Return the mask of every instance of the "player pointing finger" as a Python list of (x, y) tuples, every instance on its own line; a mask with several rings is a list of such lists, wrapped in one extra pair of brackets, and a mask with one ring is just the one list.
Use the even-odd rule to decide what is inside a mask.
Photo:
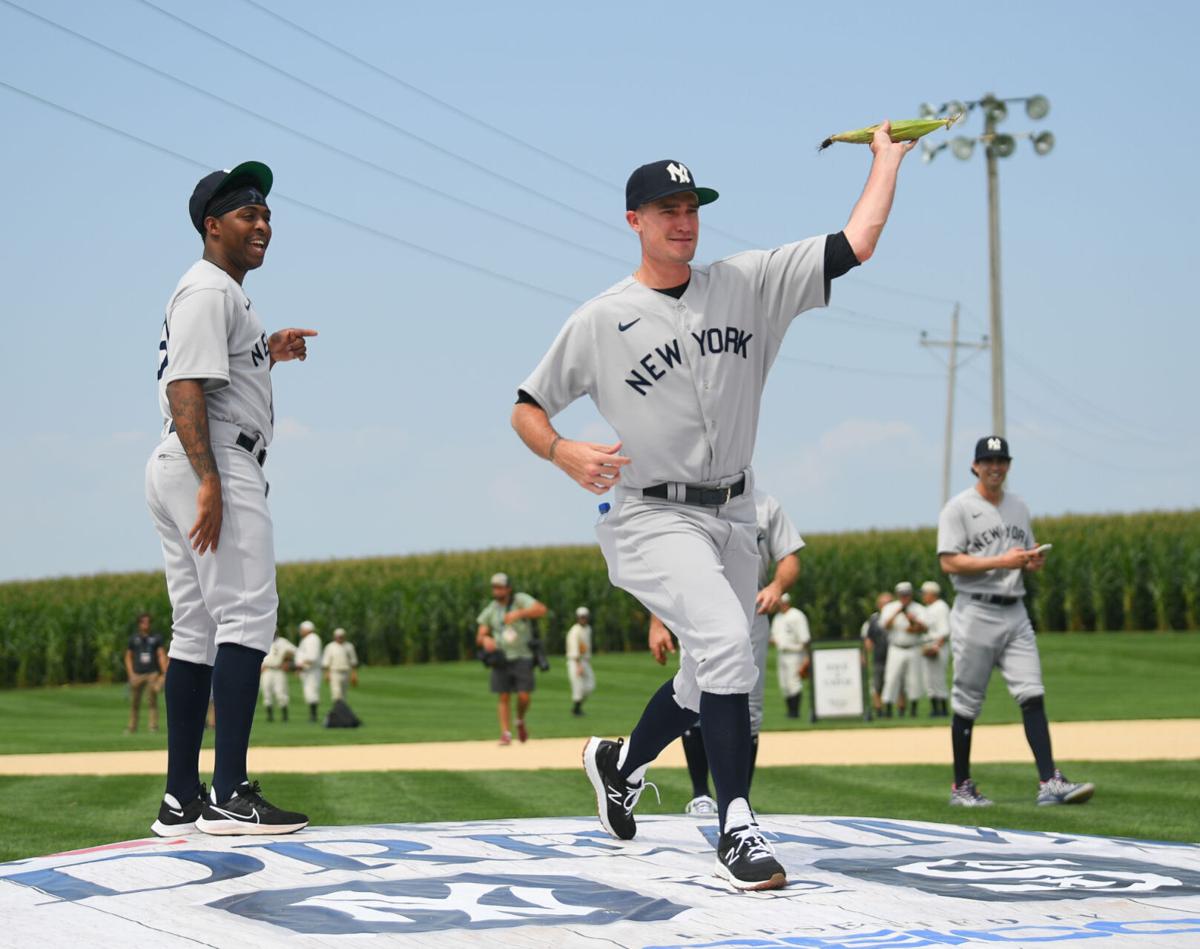
[(294, 359), (298, 359), (302, 361), (306, 359), (306, 338), (318, 336), (317, 330), (308, 329), (288, 328), (277, 331), (269, 337), (268, 342), (272, 363), (287, 361)]

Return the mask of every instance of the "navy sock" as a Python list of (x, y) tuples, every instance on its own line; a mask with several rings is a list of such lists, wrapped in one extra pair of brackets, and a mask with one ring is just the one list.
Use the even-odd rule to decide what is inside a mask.
[(759, 735), (752, 735), (751, 739), (747, 785), (747, 791), (752, 784), (756, 763), (759, 746)]
[(963, 717), (955, 713), (952, 718), (951, 728), (952, 736), (952, 747), (954, 767), (954, 784), (959, 786), (970, 777), (971, 734), (974, 720)]
[(1021, 704), (1026, 738), (1033, 753), (1040, 780), (1045, 781), (1050, 779), (1055, 771), (1047, 720), (1044, 708), (1044, 696), (1037, 696)]
[(198, 797), (200, 783), (198, 758), (203, 738), (213, 671), (211, 666), (173, 658), (169, 663), (165, 678), (165, 704), (166, 708), (168, 757), (166, 791), (184, 805)]
[(751, 738), (748, 693), (722, 694), (704, 692), (701, 696), (702, 733), (704, 738), (718, 804), (720, 829), (724, 832), (726, 815), (729, 804), (737, 798), (745, 798), (748, 804)]
[(652, 762), (670, 744), (682, 735), (684, 731), (697, 723), (698, 713), (680, 706), (674, 698), (673, 679), (666, 681), (649, 701), (638, 723), (630, 734), (624, 763), (620, 768), (620, 775), (626, 779), (639, 768)]
[(223, 643), (218, 648), (212, 674), (212, 686), (216, 717), (215, 762), (213, 780), (213, 789), (216, 801), (223, 802), (230, 798), (235, 787), (247, 780), (246, 758), (254, 712), (257, 701), (261, 666), (266, 653), (239, 644)]
[(692, 785), (692, 797), (709, 796), (708, 776), (709, 768), (707, 755), (705, 750), (701, 726), (697, 724), (683, 732), (681, 738), (688, 770)]

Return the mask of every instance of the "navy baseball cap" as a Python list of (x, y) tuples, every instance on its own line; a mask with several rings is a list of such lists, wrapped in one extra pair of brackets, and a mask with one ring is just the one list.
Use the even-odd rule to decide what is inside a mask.
[(627, 210), (633, 211), (645, 204), (673, 194), (693, 192), (697, 195), (699, 204), (705, 205), (718, 199), (718, 192), (712, 189), (697, 187), (691, 172), (683, 163), (671, 160), (663, 160), (640, 166), (629, 177), (626, 187), (626, 202)]
[(273, 173), (266, 164), (255, 161), (246, 161), (229, 170), (215, 171), (207, 175), (198, 182), (189, 201), (189, 215), (195, 229), (203, 236), (206, 213), (215, 199), (240, 187), (252, 188), (258, 191), (264, 201), (273, 184)]
[(994, 459), (1011, 460), (1011, 457), (1007, 440), (1000, 436), (990, 435), (980, 439), (976, 442), (974, 459), (976, 462), (988, 459)]

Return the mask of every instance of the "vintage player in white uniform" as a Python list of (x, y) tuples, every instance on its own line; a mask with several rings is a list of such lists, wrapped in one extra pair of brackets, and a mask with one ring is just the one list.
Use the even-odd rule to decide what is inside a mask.
[[(751, 465), (763, 387), (788, 327), (800, 312), (827, 303), (828, 281), (871, 255), (890, 209), (899, 163), (910, 145), (891, 143), (886, 124), (870, 145), (875, 157), (867, 185), (843, 232), (766, 250), (742, 253), (706, 266), (691, 266), (699, 234), (699, 206), (717, 199), (716, 191), (698, 186), (689, 168), (677, 161), (658, 161), (635, 169), (626, 186), (626, 220), (641, 242), (641, 263), (636, 271), (573, 313), (536, 369), (521, 385), (512, 423), (527, 445), (596, 495), (616, 486), (612, 508), (602, 516), (596, 532), (614, 584), (630, 592), (678, 636), (683, 647), (679, 672), (651, 700), (626, 745), (594, 738), (585, 748), (585, 768), (594, 788), (603, 826), (616, 837), (629, 840), (637, 831), (632, 814), (649, 764), (700, 715), (717, 795), (720, 828), (717, 873), (741, 890), (783, 887), (787, 877), (757, 825), (747, 799), (750, 744), (749, 697), (758, 677), (751, 638), (758, 565)], [(621, 439), (615, 446), (563, 440), (548, 420), (586, 394)]]
[(799, 711), (803, 688), (803, 680), (808, 648), (811, 641), (811, 635), (808, 622), (804, 613), (793, 605), (789, 594), (784, 594), (780, 601), (780, 608), (770, 623), (770, 637), (777, 649), (777, 676), (781, 692), (784, 696), (788, 718), (799, 718)]
[[(271, 370), (275, 362), (304, 358), (312, 330), (284, 329), (268, 337), (242, 284), (247, 273), (262, 265), (271, 235), (270, 211), (265, 202), (273, 180), (269, 167), (248, 161), (228, 172), (212, 172), (197, 183), (188, 206), (190, 217), (203, 242), (203, 256), (182, 276), (167, 305), (158, 351), (158, 398), (163, 420), (162, 439), (150, 457), (145, 474), (146, 499), (161, 542), (173, 615), (166, 690), (168, 721), (168, 788), (153, 831), (169, 836), (197, 829), (216, 834), (287, 833), (305, 826), (307, 817), (271, 806), (246, 776), (246, 755), (262, 663), (275, 634), (277, 604), (273, 535), (264, 465), (273, 430)], [(212, 792), (206, 801), (198, 773), (198, 756), (211, 689), (216, 715), (216, 745)]]
[(949, 694), (947, 679), (950, 651), (950, 607), (941, 596), (941, 587), (936, 581), (926, 581), (921, 585), (922, 605), (922, 621), (927, 630), (921, 646), (925, 691), (931, 701), (931, 717), (949, 717), (948, 704)]
[(972, 469), (978, 483), (949, 500), (939, 516), (937, 547), (941, 568), (951, 576), (957, 595), (949, 618), (954, 666), (951, 700), (954, 773), (950, 805), (976, 807), (993, 803), (981, 794), (970, 776), (970, 748), (974, 721), (981, 712), (992, 669), (999, 667), (1011, 694), (1021, 707), (1025, 731), (1039, 774), (1038, 804), (1080, 803), (1092, 797), (1094, 785), (1068, 782), (1055, 767), (1044, 706), (1044, 690), (1034, 630), (1024, 604), (1024, 572), (1041, 570), (1045, 555), (1035, 541), (1028, 506), (1018, 497), (1003, 489), (1011, 462), (1007, 440), (993, 434), (977, 441)]
[(299, 626), (301, 636), (297, 651), (296, 666), (302, 685), (304, 700), (309, 710), (309, 722), (317, 722), (322, 679), (322, 642), (312, 622), (305, 619)]
[(273, 708), (279, 706), (282, 721), (288, 721), (289, 695), (287, 673), (296, 656), (296, 646), (279, 633), (273, 640), (266, 656), (263, 661), (261, 677), (261, 690), (264, 706), (267, 711), (268, 721), (274, 721)]
[(583, 714), (582, 705), (595, 688), (595, 678), (592, 666), (592, 632), (590, 612), (587, 607), (581, 606), (576, 609), (575, 615), (576, 621), (568, 631), (565, 641), (565, 655), (568, 676), (571, 688), (572, 706), (572, 715), (579, 716)]
[(908, 711), (911, 716), (917, 715), (919, 700), (924, 693), (924, 673), (920, 648), (924, 640), (925, 627), (922, 621), (922, 608), (913, 601), (913, 585), (905, 580), (894, 587), (896, 599), (881, 608), (879, 623), (888, 636), (888, 647), (881, 700), (889, 713), (903, 691)]

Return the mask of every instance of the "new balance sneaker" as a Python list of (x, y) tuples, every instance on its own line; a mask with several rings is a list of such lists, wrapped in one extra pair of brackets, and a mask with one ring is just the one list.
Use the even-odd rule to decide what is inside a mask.
[(959, 785), (952, 785), (952, 792), (948, 803), (952, 806), (975, 807), (985, 807), (992, 806), (994, 802), (980, 793), (973, 780), (969, 778)]
[(1095, 790), (1094, 783), (1074, 783), (1067, 780), (1057, 768), (1050, 780), (1040, 782), (1036, 802), (1039, 806), (1083, 803), (1091, 798)]
[(706, 817), (718, 815), (718, 807), (716, 801), (707, 794), (703, 794), (692, 799), (685, 807), (685, 814), (694, 817)]
[(623, 740), (613, 741), (593, 737), (586, 743), (583, 753), (583, 762), (586, 773), (595, 791), (599, 816), (602, 826), (614, 837), (624, 840), (632, 840), (636, 833), (636, 823), (632, 812), (645, 788), (652, 785), (645, 781), (635, 784), (628, 783), (619, 773), (618, 764)]
[(277, 835), (293, 833), (302, 829), (308, 824), (307, 816), (299, 813), (283, 811), (262, 798), (260, 784), (256, 781), (242, 783), (233, 792), (229, 800), (219, 803), (210, 799), (206, 801), (201, 815), (196, 821), (196, 828), (205, 833), (215, 835)]
[(186, 804), (181, 804), (175, 796), (168, 793), (164, 795), (157, 820), (151, 826), (151, 831), (156, 835), (162, 837), (191, 834), (197, 830), (196, 823), (202, 812), (208, 795), (207, 787), (201, 782), (198, 797)]
[(717, 851), (716, 875), (724, 879), (738, 890), (764, 890), (779, 889), (786, 886), (786, 872), (775, 856), (773, 850), (755, 823), (746, 826), (730, 829), (720, 835)]

